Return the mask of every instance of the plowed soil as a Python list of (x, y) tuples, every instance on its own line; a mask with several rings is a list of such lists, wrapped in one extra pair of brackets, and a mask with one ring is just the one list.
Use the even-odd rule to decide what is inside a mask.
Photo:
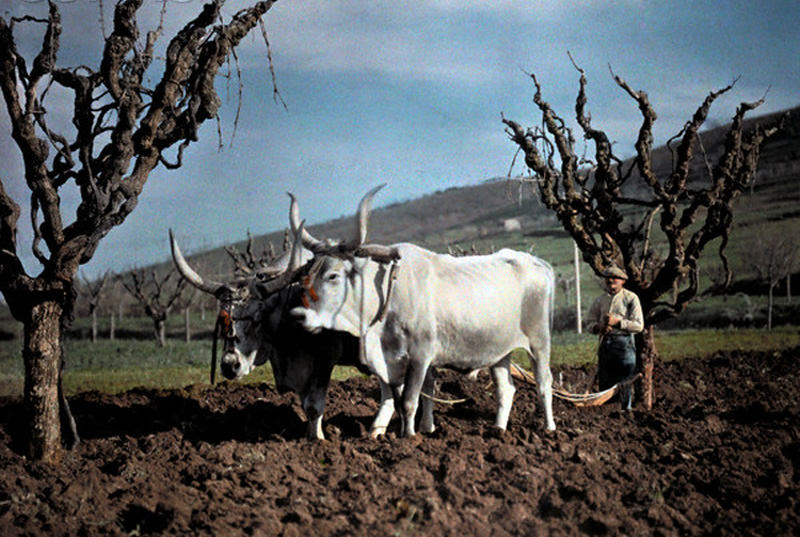
[[(329, 397), (325, 430), (329, 440), (311, 443), (304, 438), (303, 414), (294, 394), (278, 395), (271, 387), (230, 383), (171, 391), (135, 390), (116, 396), (85, 392), (70, 400), (83, 440), (56, 469), (26, 460), (20, 453), (20, 402), (0, 400), (0, 534), (36, 536), (151, 535), (424, 536), (513, 535), (798, 535), (800, 524), (800, 349), (778, 353), (731, 353), (664, 364), (656, 370), (657, 403), (654, 409), (623, 412), (613, 402), (597, 408), (577, 408), (557, 399), (554, 404), (558, 431), (547, 434), (534, 388), (519, 384), (508, 432), (499, 435), (493, 428), (494, 396), (487, 373), (474, 382), (450, 371), (440, 373), (439, 396), (468, 401), (452, 405), (436, 404), (437, 431), (413, 440), (397, 439), (392, 431), (382, 440), (371, 440), (366, 433), (376, 406), (377, 388), (375, 380), (359, 378), (333, 384)], [(586, 370), (568, 369), (553, 372), (571, 387), (586, 381)]]

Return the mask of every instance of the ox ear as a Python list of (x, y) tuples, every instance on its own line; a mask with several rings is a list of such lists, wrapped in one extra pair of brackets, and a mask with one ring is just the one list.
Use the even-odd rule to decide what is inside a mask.
[(169, 228), (169, 235), (172, 255), (174, 263), (182, 277), (186, 279), (190, 284), (204, 292), (220, 297), (230, 291), (229, 287), (221, 283), (209, 280), (205, 280), (195, 271), (191, 267), (185, 259), (180, 249), (174, 236), (173, 231)]
[(369, 215), (372, 199), (376, 193), (386, 186), (385, 183), (375, 187), (365, 194), (359, 204), (357, 212), (355, 236), (350, 244), (353, 247), (357, 247), (365, 243), (368, 232), (368, 225)]
[(268, 281), (260, 283), (256, 286), (259, 293), (263, 298), (278, 291), (291, 283), (297, 278), (302, 266), (302, 257), (303, 251), (301, 238), (304, 231), (304, 222), (300, 222), (299, 227), (295, 232), (295, 236), (292, 247), (288, 265), (284, 271), (278, 276)]

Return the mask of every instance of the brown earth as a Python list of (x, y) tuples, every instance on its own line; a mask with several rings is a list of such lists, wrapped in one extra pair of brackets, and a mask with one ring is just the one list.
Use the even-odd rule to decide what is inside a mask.
[[(440, 396), (469, 399), (460, 405), (436, 405), (438, 430), (415, 441), (397, 439), (392, 432), (384, 440), (372, 441), (365, 434), (376, 406), (377, 382), (367, 378), (335, 383), (329, 397), (325, 442), (303, 440), (302, 413), (294, 395), (278, 395), (271, 387), (228, 383), (170, 391), (136, 390), (115, 396), (86, 392), (71, 400), (84, 440), (56, 469), (27, 461), (20, 453), (20, 405), (14, 401), (0, 401), (0, 535), (153, 535), (388, 535), (797, 535), (800, 530), (800, 348), (785, 352), (753, 354), (731, 353), (663, 365), (656, 371), (658, 402), (654, 411), (621, 412), (616, 404), (581, 410), (557, 399), (554, 405), (558, 431), (547, 434), (534, 389), (520, 385), (508, 432), (500, 435), (493, 430), (494, 396), (485, 373), (476, 383), (450, 372), (440, 374)], [(586, 372), (568, 368), (560, 373), (566, 384), (578, 385)]]

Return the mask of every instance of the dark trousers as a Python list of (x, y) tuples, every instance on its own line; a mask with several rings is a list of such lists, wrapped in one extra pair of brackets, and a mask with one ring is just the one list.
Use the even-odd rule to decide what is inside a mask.
[[(608, 334), (602, 338), (598, 352), (598, 377), (600, 391), (605, 390), (634, 374), (636, 366), (636, 355), (633, 335), (627, 334)], [(628, 409), (632, 407), (632, 386), (628, 385), (620, 388), (619, 399), (622, 407)]]

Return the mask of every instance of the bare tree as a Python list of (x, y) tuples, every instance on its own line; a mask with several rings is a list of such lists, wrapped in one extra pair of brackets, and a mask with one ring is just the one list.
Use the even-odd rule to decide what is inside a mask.
[(560, 273), (557, 273), (556, 278), (556, 286), (561, 289), (564, 294), (568, 307), (572, 302), (572, 287), (575, 280), (572, 276), (566, 276)]
[(254, 239), (249, 230), (247, 232), (248, 239), (244, 252), (239, 252), (234, 246), (226, 246), (225, 250), (231, 258), (234, 264), (234, 272), (237, 277), (248, 277), (252, 276), (261, 269), (267, 268), (276, 255), (273, 245), (270, 241), (260, 254), (256, 255), (254, 243)]
[[(763, 102), (742, 103), (738, 108), (725, 138), (723, 152), (714, 166), (706, 162), (709, 178), (701, 184), (690, 182), (690, 173), (700, 130), (714, 101), (732, 88), (733, 84), (709, 94), (680, 132), (666, 143), (672, 154), (672, 170), (661, 178), (655, 174), (652, 153), (652, 130), (656, 115), (645, 92), (633, 90), (626, 81), (612, 73), (614, 80), (637, 104), (642, 116), (635, 147), (637, 155), (626, 164), (614, 154), (613, 145), (604, 131), (594, 128), (586, 108), (586, 80), (583, 69), (575, 65), (580, 75), (575, 113), (584, 138), (594, 144), (594, 159), (581, 159), (575, 148), (575, 138), (565, 122), (543, 98), (540, 84), (535, 75), (530, 75), (535, 88), (533, 101), (542, 117), (542, 127), (526, 129), (514, 120), (502, 118), (508, 134), (524, 156), (525, 163), (535, 174), (535, 186), (544, 205), (553, 211), (580, 248), (584, 260), (597, 274), (612, 261), (626, 268), (629, 278), (627, 286), (639, 295), (645, 316), (645, 329), (639, 342), (644, 382), (644, 403), (648, 409), (653, 405), (653, 367), (658, 355), (654, 340), (654, 325), (681, 313), (698, 292), (698, 266), (705, 247), (712, 241), (720, 240), (718, 253), (730, 283), (731, 275), (725, 252), (733, 220), (733, 204), (755, 174), (760, 148), (764, 141), (779, 130), (776, 126), (765, 129), (759, 126), (745, 133), (743, 116)], [(652, 230), (656, 220), (661, 237), (653, 237)]]
[(92, 281), (85, 277), (82, 278), (82, 284), (80, 288), (83, 292), (88, 304), (88, 311), (91, 317), (92, 322), (91, 329), (91, 337), (92, 343), (96, 343), (98, 330), (97, 317), (97, 310), (104, 291), (105, 284), (109, 279), (110, 271), (106, 271), (96, 279)]
[[(145, 312), (153, 321), (154, 335), (156, 340), (161, 347), (166, 345), (166, 320), (175, 303), (179, 300), (186, 286), (186, 280), (178, 276), (174, 269), (160, 277), (155, 270), (135, 269), (120, 278), (126, 290), (140, 302)], [(177, 283), (171, 284), (172, 278), (177, 279)]]
[[(185, 147), (198, 139), (199, 128), (205, 121), (217, 117), (221, 102), (215, 87), (215, 76), (245, 36), (259, 24), (266, 41), (262, 17), (272, 6), (275, 0), (255, 2), (226, 21), (221, 17), (222, 0), (209, 1), (198, 14), (170, 39), (164, 54), (162, 69), (153, 65), (155, 45), (163, 30), (160, 25), (141, 41), (136, 15), (145, 0), (122, 0), (116, 5), (112, 28), (103, 48), (99, 65), (65, 68), (58, 65), (62, 24), (56, 2), (49, 2), (49, 14), (44, 20), (32, 17), (0, 18), (0, 87), (10, 120), (11, 136), (24, 161), (24, 177), (13, 180), (30, 188), (34, 234), (32, 250), (44, 269), (36, 276), (28, 275), (18, 255), (16, 231), (21, 209), (0, 181), (0, 288), (15, 318), (24, 325), (25, 401), (29, 424), (28, 452), (32, 458), (56, 464), (60, 461), (62, 434), (59, 412), (69, 417), (69, 407), (61, 391), (62, 337), (75, 301), (74, 283), (79, 266), (90, 261), (101, 239), (123, 222), (135, 208), (149, 175), (160, 164), (171, 170), (181, 166)], [(47, 97), (55, 86), (73, 95), (71, 115), (74, 132), (57, 132), (48, 122)], [(23, 25), (44, 25), (45, 31), (40, 50), (32, 58), (24, 56), (17, 46), (14, 33)], [(78, 189), (80, 202), (71, 223), (62, 211), (60, 190), (66, 187)], [(170, 148), (178, 148), (170, 158), (166, 153)]]
[(759, 279), (767, 284), (768, 290), (767, 329), (771, 331), (773, 324), (773, 309), (774, 301), (773, 296), (775, 287), (784, 279), (788, 280), (791, 274), (798, 251), (798, 244), (793, 236), (765, 232), (759, 234), (758, 238), (752, 242), (748, 251), (748, 263), (751, 269), (755, 271)]
[(475, 244), (473, 243), (468, 251), (459, 245), (452, 246), (448, 244), (448, 253), (455, 257), (459, 257), (479, 255), (481, 254)]

